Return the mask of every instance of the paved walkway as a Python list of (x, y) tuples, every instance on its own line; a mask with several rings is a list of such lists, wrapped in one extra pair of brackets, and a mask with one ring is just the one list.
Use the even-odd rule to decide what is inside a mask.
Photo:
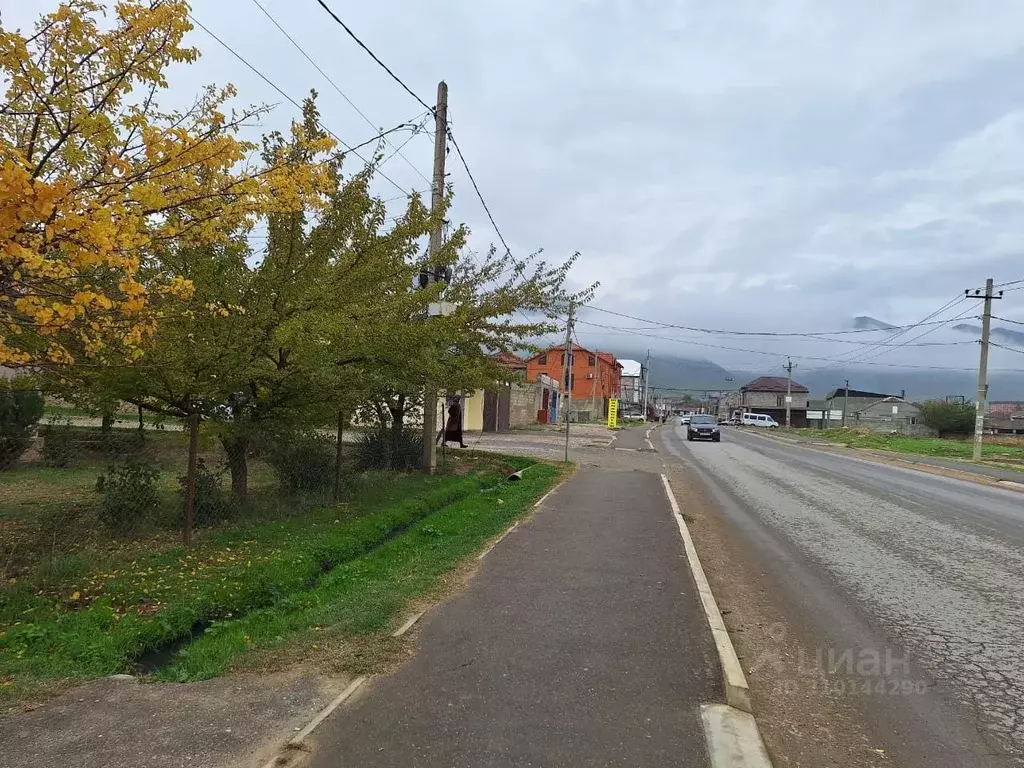
[(400, 766), (466, 766), (708, 766), (698, 704), (722, 700), (717, 658), (684, 555), (679, 534), (658, 475), (646, 472), (585, 467), (489, 554), (464, 592), (430, 612), (422, 621), (419, 653), (395, 674), (373, 681), (322, 725), (313, 738), (313, 768)]
[(654, 424), (647, 424), (620, 430), (616, 435), (615, 439), (610, 446), (618, 449), (641, 450), (650, 446), (646, 438), (647, 431), (653, 428)]

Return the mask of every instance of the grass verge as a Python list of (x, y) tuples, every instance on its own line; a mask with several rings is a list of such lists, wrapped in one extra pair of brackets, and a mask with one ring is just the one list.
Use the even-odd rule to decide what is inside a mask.
[[(346, 563), (354, 562), (438, 512), (464, 501), (480, 502), (492, 496), (479, 491), (500, 481), (508, 471), (531, 463), (523, 459), (466, 456), (447, 475), (432, 476), (368, 473), (351, 491), (349, 503), (324, 505), (283, 520), (255, 521), (225, 530), (204, 532), (204, 538), (189, 551), (177, 546), (151, 554), (132, 549), (68, 563), (65, 572), (49, 573), (44, 588), (28, 577), (0, 587), (0, 710), (52, 687), (133, 669), (133, 663), (142, 656), (189, 637), (194, 628), (208, 626), (208, 642), (237, 624), (239, 617), (288, 615), (310, 595), (321, 594), (320, 582)], [(206, 661), (195, 667), (187, 666), (191, 648), (163, 677), (173, 679), (205, 678), (226, 668)], [(523, 492), (545, 473), (532, 470)], [(433, 536), (427, 525), (418, 535)]]
[[(172, 663), (157, 673), (157, 679), (173, 681), (201, 680), (226, 672), (246, 654), (256, 651), (272, 651), (288, 645), (307, 645), (317, 650), (321, 645), (346, 641), (387, 644), (392, 627), (406, 615), (407, 605), (413, 600), (437, 596), (444, 580), (460, 563), (527, 511), (536, 500), (554, 484), (564, 470), (551, 464), (537, 464), (524, 473), (522, 481), (504, 484), (490, 492), (471, 494), (412, 525), (404, 534), (326, 574), (313, 589), (292, 595), (265, 609), (254, 611), (239, 619), (218, 622), (180, 652)], [(355, 660), (352, 672), (371, 671)]]
[[(916, 455), (943, 458), (970, 459), (972, 455), (972, 442), (968, 440), (958, 440), (882, 434), (851, 429), (793, 429), (792, 433), (799, 436), (839, 443), (850, 447), (880, 450)], [(983, 446), (983, 460), (995, 460), (1012, 463), (1017, 462), (1024, 463), (1024, 446), (994, 442), (986, 442)]]

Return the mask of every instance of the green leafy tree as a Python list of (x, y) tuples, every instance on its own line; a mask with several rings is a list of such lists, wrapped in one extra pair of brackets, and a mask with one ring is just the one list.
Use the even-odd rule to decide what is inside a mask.
[(42, 396), (37, 392), (7, 388), (0, 391), (0, 470), (7, 469), (17, 462), (31, 443), (32, 433), (43, 413), (44, 403)]
[(976, 411), (974, 404), (932, 400), (921, 404), (921, 413), (923, 424), (938, 431), (939, 437), (968, 435), (973, 433), (975, 425)]
[[(373, 167), (343, 179), (339, 159), (331, 157), (333, 186), (318, 202), (302, 197), (290, 211), (274, 211), (266, 217), (268, 240), (264, 252), (254, 254), (243, 234), (223, 244), (164, 250), (160, 260), (195, 286), (186, 311), (165, 313), (143, 360), (134, 366), (97, 372), (86, 381), (95, 396), (131, 402), (153, 413), (181, 417), (197, 412), (211, 422), (226, 451), (234, 502), (245, 504), (248, 491), (248, 451), (255, 440), (292, 428), (333, 423), (339, 408), (360, 399), (364, 368), (399, 367), (403, 356), (412, 354), (426, 328), (405, 325), (407, 317), (418, 314), (436, 294), (409, 290), (421, 266), (422, 242), (434, 221), (417, 196), (410, 199), (407, 211), (388, 229), (385, 205), (368, 193)], [(308, 138), (317, 139), (318, 121), (313, 98), (305, 103), (303, 122), (293, 127), (291, 140), (274, 133), (264, 141), (264, 160), (269, 166), (298, 168), (323, 162), (323, 157), (307, 152)]]

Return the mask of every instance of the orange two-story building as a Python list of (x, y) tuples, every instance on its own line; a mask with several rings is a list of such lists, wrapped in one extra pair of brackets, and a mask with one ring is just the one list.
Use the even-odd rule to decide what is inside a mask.
[[(590, 410), (595, 418), (606, 414), (608, 398), (619, 398), (622, 367), (611, 353), (593, 351), (574, 345), (572, 351), (572, 363), (568, 382), (563, 382), (563, 392), (565, 385), (572, 389), (573, 412)], [(562, 380), (566, 352), (564, 344), (551, 348), (526, 360), (527, 381), (535, 381), (539, 374), (545, 374), (558, 381)]]

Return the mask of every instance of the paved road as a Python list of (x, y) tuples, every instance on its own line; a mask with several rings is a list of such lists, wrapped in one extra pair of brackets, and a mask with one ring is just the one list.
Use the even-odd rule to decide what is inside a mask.
[(366, 691), (326, 722), (314, 736), (313, 768), (396, 766), (480, 767), (487, 766), (708, 766), (698, 704), (721, 700), (717, 658), (683, 554), (681, 540), (657, 474), (586, 467), (551, 497), (529, 521), (519, 526), (484, 559), (481, 569), (462, 594), (432, 611), (422, 621), (419, 653), (393, 675), (374, 680)]
[[(783, 597), (819, 637), (818, 646), (827, 658), (808, 661), (849, 676), (832, 684), (876, 686), (860, 705), (876, 733), (887, 735), (894, 764), (921, 766), (1024, 765), (1024, 495), (769, 440), (729, 429), (720, 444), (688, 444), (679, 428), (658, 433), (665, 459), (681, 461), (696, 471), (758, 563), (787, 592)], [(844, 663), (843, 651), (851, 651), (854, 669)]]

